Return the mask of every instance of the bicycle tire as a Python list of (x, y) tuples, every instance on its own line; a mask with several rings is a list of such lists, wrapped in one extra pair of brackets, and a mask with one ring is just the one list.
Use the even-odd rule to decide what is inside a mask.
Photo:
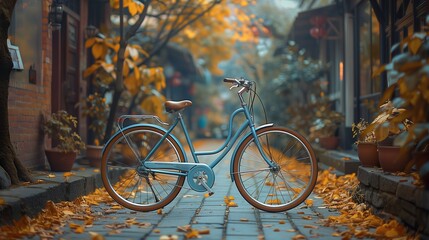
[[(103, 152), (101, 167), (101, 175), (104, 186), (108, 193), (116, 202), (125, 207), (132, 210), (145, 212), (152, 211), (162, 208), (173, 200), (180, 191), (185, 180), (185, 176), (170, 175), (152, 172), (150, 169), (141, 169), (140, 159), (144, 159), (144, 155), (148, 153), (165, 133), (165, 131), (153, 126), (135, 125), (124, 129), (118, 132), (110, 139)], [(158, 149), (148, 161), (180, 162), (184, 162), (184, 153), (180, 146), (173, 137), (167, 136)]]
[(314, 152), (308, 141), (302, 136), (296, 132), (287, 128), (270, 126), (256, 130), (256, 133), (265, 153), (270, 159), (278, 164), (280, 168), (277, 172), (273, 169), (270, 169), (268, 165), (262, 157), (256, 146), (253, 135), (249, 135), (238, 147), (237, 152), (233, 160), (233, 177), (240, 193), (247, 202), (259, 209), (270, 212), (277, 212), (286, 211), (295, 207), (302, 203), (311, 193), (317, 181), (318, 167)]

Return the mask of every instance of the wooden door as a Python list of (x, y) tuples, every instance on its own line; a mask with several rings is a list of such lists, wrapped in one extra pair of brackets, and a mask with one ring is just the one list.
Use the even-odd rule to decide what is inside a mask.
[(79, 47), (80, 43), (79, 32), (79, 17), (73, 12), (65, 8), (65, 12), (63, 17), (63, 21), (61, 29), (53, 32), (53, 61), (52, 65), (53, 69), (52, 82), (52, 112), (55, 112), (59, 110), (65, 110), (77, 118), (79, 115), (78, 109), (75, 105), (79, 102), (79, 91), (80, 87), (79, 84), (80, 80), (79, 71), (80, 73), (79, 64)]

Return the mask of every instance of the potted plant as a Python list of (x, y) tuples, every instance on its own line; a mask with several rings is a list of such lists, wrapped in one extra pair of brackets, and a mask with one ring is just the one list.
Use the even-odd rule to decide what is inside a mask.
[(55, 147), (51, 149), (45, 149), (45, 153), (52, 171), (69, 171), (71, 170), (77, 155), (77, 153), (85, 148), (85, 145), (78, 134), (74, 131), (77, 126), (77, 119), (63, 110), (53, 113), (50, 119), (46, 120), (44, 123), (44, 132), (54, 141)]
[(404, 115), (406, 109), (395, 107), (392, 101), (388, 101), (381, 105), (378, 113), (375, 119), (362, 130), (361, 135), (366, 136), (374, 135), (374, 137), (378, 144), (378, 151), (380, 166), (384, 171), (391, 172), (403, 171), (410, 158), (404, 151), (401, 151), (402, 142), (394, 140), (400, 136), (401, 136), (412, 126), (412, 122)]
[(380, 167), (379, 159), (378, 158), (377, 143), (374, 131), (367, 132), (365, 135), (361, 133), (368, 127), (369, 123), (362, 119), (358, 124), (352, 123), (352, 129), (353, 137), (359, 137), (355, 143), (357, 146), (358, 155), (359, 159), (364, 167)]
[[(429, 51), (429, 31), (416, 32), (392, 47), (392, 52), (401, 52), (393, 57), (391, 62), (381, 67), (375, 74), (376, 75), (386, 71), (390, 85), (383, 94), (381, 101), (385, 101), (394, 98), (400, 107), (404, 109), (402, 116), (408, 118), (414, 123), (402, 137), (402, 155), (409, 155), (413, 153), (424, 151), (429, 143), (425, 140), (428, 135), (429, 129), (429, 83), (429, 65), (428, 61)], [(426, 28), (428, 27), (429, 21), (429, 15), (426, 19)], [(390, 125), (395, 125), (400, 124), (398, 120)]]
[(326, 149), (336, 149), (339, 143), (339, 139), (336, 135), (337, 130), (339, 126), (344, 120), (344, 116), (340, 113), (332, 110), (330, 102), (326, 99), (322, 99), (316, 106), (317, 111), (315, 113), (315, 120), (313, 121), (313, 125), (310, 129), (310, 139), (318, 139), (321, 146)]
[(101, 163), (101, 154), (103, 147), (100, 142), (103, 138), (106, 125), (106, 121), (109, 110), (109, 106), (106, 102), (106, 99), (96, 92), (96, 93), (90, 95), (85, 99), (80, 102), (81, 105), (82, 115), (89, 118), (90, 123), (88, 127), (92, 134), (92, 144), (88, 144), (86, 148), (86, 156), (89, 161), (90, 165), (94, 167), (99, 167)]

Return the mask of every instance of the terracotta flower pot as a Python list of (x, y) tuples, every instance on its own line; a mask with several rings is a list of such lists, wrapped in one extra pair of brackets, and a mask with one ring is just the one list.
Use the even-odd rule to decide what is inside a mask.
[(378, 146), (379, 160), (382, 169), (386, 172), (396, 172), (403, 171), (405, 168), (410, 159), (406, 157), (400, 157), (400, 152), (401, 148), (396, 146)]
[(86, 157), (89, 161), (90, 166), (93, 167), (100, 167), (101, 165), (101, 161), (103, 146), (87, 145), (86, 148)]
[(51, 171), (64, 172), (72, 171), (71, 170), (75, 161), (77, 154), (76, 152), (61, 152), (60, 150), (54, 149), (47, 149), (49, 150), (45, 150), (45, 153), (51, 169)]
[(362, 166), (367, 167), (380, 167), (377, 145), (374, 143), (360, 143), (357, 145), (358, 155), (359, 159), (362, 164)]
[(335, 136), (330, 136), (328, 137), (320, 137), (319, 140), (320, 146), (326, 149), (331, 150), (336, 149), (338, 147), (339, 143), (339, 138)]

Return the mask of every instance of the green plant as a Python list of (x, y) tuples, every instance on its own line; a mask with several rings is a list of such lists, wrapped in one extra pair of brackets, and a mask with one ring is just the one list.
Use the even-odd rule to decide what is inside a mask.
[(352, 124), (352, 130), (353, 138), (358, 138), (355, 144), (364, 143), (376, 143), (376, 141), (375, 132), (373, 131), (368, 132), (365, 134), (363, 134), (363, 133), (367, 127), (368, 127), (369, 123), (363, 119), (361, 119), (360, 122)]
[(106, 125), (106, 121), (108, 116), (109, 111), (109, 107), (107, 103), (105, 98), (96, 92), (96, 93), (90, 95), (85, 99), (83, 99), (80, 103), (82, 111), (82, 116), (90, 118), (89, 128), (94, 134), (94, 144), (98, 146), (103, 138)]
[(344, 120), (344, 115), (336, 111), (332, 110), (331, 102), (326, 98), (323, 98), (313, 106), (316, 109), (315, 116), (312, 127), (310, 129), (310, 139), (313, 139), (323, 137), (335, 136), (337, 130), (340, 125)]
[(44, 123), (44, 132), (50, 137), (58, 141), (56, 148), (63, 152), (76, 152), (85, 149), (85, 145), (78, 134), (74, 130), (77, 126), (77, 119), (63, 110), (61, 110), (56, 113), (53, 113), (50, 119), (46, 120)]

